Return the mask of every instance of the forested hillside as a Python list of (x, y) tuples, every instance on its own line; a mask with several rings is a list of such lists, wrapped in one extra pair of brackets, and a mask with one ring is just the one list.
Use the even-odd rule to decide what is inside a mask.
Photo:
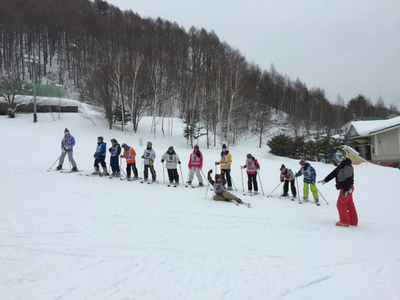
[[(289, 76), (280, 74), (272, 64), (268, 71), (247, 61), (240, 51), (219, 40), (216, 33), (193, 27), (187, 31), (177, 24), (161, 19), (146, 19), (131, 11), (123, 11), (103, 1), (75, 0), (0, 0), (0, 80), (3, 88), (13, 83), (22, 85), (33, 80), (35, 67), (39, 78), (45, 78), (49, 84), (72, 85), (79, 92), (81, 101), (91, 102), (102, 109), (111, 126), (116, 121), (124, 123), (132, 119), (132, 130), (136, 131), (143, 115), (153, 116), (153, 131), (168, 131), (167, 125), (158, 125), (157, 118), (167, 119), (175, 115), (183, 118), (187, 127), (185, 132), (189, 140), (202, 132), (211, 134), (209, 144), (216, 144), (217, 137), (232, 144), (244, 134), (251, 132), (259, 137), (261, 143), (267, 136), (269, 128), (273, 125), (270, 119), (271, 110), (287, 113), (286, 125), (292, 129), (293, 135), (300, 135), (314, 131), (329, 133), (337, 131), (340, 125), (351, 119), (354, 110), (360, 116), (385, 116), (389, 111), (381, 98), (374, 104), (361, 94), (351, 99), (334, 99), (335, 103), (329, 102), (322, 88), (309, 88), (300, 79), (292, 80)], [(29, 63), (27, 57), (38, 57), (37, 63)], [(391, 110), (397, 110), (392, 104)]]

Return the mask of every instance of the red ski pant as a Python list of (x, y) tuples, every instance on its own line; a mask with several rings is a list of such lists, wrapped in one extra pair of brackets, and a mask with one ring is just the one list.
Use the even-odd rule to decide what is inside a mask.
[[(343, 189), (340, 189), (338, 201), (337, 199), (337, 207), (340, 219), (340, 222), (344, 224), (349, 224), (355, 226), (358, 224), (358, 218), (352, 195), (354, 193), (347, 193), (346, 197), (342, 197), (342, 195)], [(354, 190), (354, 186), (350, 187)]]

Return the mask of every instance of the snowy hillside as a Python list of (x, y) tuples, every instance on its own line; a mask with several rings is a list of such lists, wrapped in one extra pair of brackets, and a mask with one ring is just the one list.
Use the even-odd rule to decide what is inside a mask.
[[(318, 187), (329, 204), (322, 199), (319, 208), (312, 202), (300, 204), (287, 198), (279, 199), (279, 187), (272, 198), (243, 196), (240, 165), (244, 163), (246, 154), (251, 153), (259, 160), (261, 181), (265, 194), (270, 193), (279, 183), (279, 168), (282, 163), (296, 172), (299, 168), (298, 161), (270, 155), (267, 150), (256, 148), (257, 142), (247, 141), (231, 148), (234, 184), (239, 189), (233, 193), (251, 203), (251, 208), (230, 203), (211, 201), (212, 192), (206, 188), (167, 187), (163, 183), (162, 154), (173, 144), (181, 160), (185, 181), (188, 173), (187, 164), (191, 151), (182, 136), (182, 126), (175, 121), (173, 136), (153, 138), (150, 132), (150, 119), (141, 121), (138, 134), (124, 133), (118, 130), (108, 130), (106, 122), (86, 109), (87, 114), (63, 114), (55, 122), (50, 114), (39, 114), (37, 123), (32, 123), (32, 115), (17, 115), (16, 120), (0, 116), (1, 159), (0, 172), (1, 191), (0, 204), (0, 299), (223, 299), (333, 299), (400, 299), (400, 205), (398, 189), (400, 170), (367, 164), (355, 166), (355, 203), (359, 217), (359, 226), (347, 228), (335, 227), (338, 218), (334, 182)], [(152, 141), (157, 155), (155, 166), (160, 183), (151, 185), (97, 177), (80, 176), (92, 172), (96, 138), (103, 135), (109, 148), (111, 137), (131, 145), (140, 156), (145, 148), (139, 146), (139, 138)], [(60, 146), (64, 128), (68, 128), (77, 141), (73, 155), (82, 173), (61, 173), (47, 170), (61, 153)], [(199, 147), (204, 156), (204, 173), (211, 169), (220, 156), (220, 147), (207, 150), (202, 140)], [(334, 166), (312, 162), (320, 181), (332, 170)], [(63, 169), (69, 169), (67, 158)]]

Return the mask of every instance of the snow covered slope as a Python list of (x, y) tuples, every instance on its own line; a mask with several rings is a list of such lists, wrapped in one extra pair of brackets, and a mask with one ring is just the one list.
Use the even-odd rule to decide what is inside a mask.
[[(38, 114), (38, 123), (32, 124), (32, 115), (17, 115), (16, 120), (0, 116), (0, 185), (0, 299), (286, 299), (400, 299), (400, 205), (398, 188), (400, 171), (368, 164), (355, 166), (355, 203), (359, 216), (359, 227), (342, 228), (333, 226), (338, 219), (336, 207), (337, 192), (333, 182), (318, 187), (329, 205), (322, 198), (320, 208), (309, 202), (301, 205), (288, 199), (243, 196), (240, 165), (244, 163), (246, 154), (251, 153), (260, 161), (262, 185), (266, 195), (279, 184), (279, 168), (282, 163), (296, 172), (299, 168), (298, 161), (270, 155), (267, 150), (256, 148), (257, 142), (250, 139), (230, 149), (233, 157), (233, 179), (238, 191), (233, 192), (252, 204), (251, 208), (210, 200), (212, 192), (205, 187), (192, 189), (181, 186), (176, 188), (164, 186), (161, 156), (172, 144), (181, 158), (184, 180), (188, 174), (187, 163), (191, 151), (182, 136), (182, 125), (176, 120), (174, 136), (153, 138), (150, 132), (150, 119), (141, 121), (138, 134), (123, 133), (117, 130), (108, 131), (106, 122), (90, 114), (64, 114), (54, 121), (50, 114)], [(79, 168), (91, 173), (97, 136), (104, 136), (108, 148), (112, 137), (131, 145), (140, 156), (145, 148), (139, 146), (139, 138), (152, 141), (157, 157), (155, 165), (160, 183), (151, 185), (97, 177), (82, 176), (78, 173), (64, 174), (47, 170), (60, 154), (60, 146), (64, 128), (68, 128), (77, 141), (74, 156)], [(203, 140), (199, 145), (204, 157), (204, 173), (214, 168), (214, 161), (219, 160), (220, 147), (207, 149)], [(332, 170), (334, 166), (312, 162), (320, 181)], [(67, 158), (63, 169), (69, 169)]]

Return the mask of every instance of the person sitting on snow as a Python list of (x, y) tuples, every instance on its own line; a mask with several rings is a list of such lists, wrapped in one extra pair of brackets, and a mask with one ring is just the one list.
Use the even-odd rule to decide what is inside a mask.
[(211, 177), (212, 169), (210, 169), (208, 173), (208, 181), (213, 185), (214, 193), (213, 200), (220, 201), (227, 201), (234, 200), (241, 204), (241, 199), (227, 191), (225, 187), (226, 181), (223, 175), (217, 174), (215, 176), (215, 182)]

